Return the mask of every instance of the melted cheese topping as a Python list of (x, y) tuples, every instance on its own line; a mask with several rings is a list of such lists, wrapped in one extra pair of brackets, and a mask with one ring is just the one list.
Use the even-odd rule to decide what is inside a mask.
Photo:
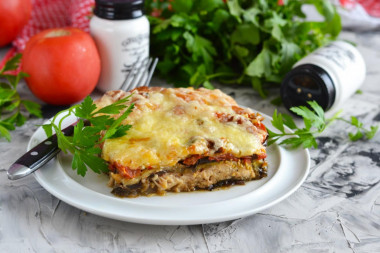
[[(209, 90), (203, 89), (195, 90), (191, 88), (169, 89), (144, 87), (146, 88), (134, 90), (130, 102), (135, 103), (135, 109), (123, 123), (133, 125), (125, 136), (119, 138), (106, 140), (103, 147), (102, 156), (105, 161), (114, 162), (132, 169), (155, 169), (173, 166), (190, 155), (211, 156), (220, 152), (232, 154), (236, 157), (250, 156), (254, 154), (265, 154), (265, 149), (262, 143), (266, 137), (266, 130), (256, 128), (252, 122), (252, 115), (257, 115), (258, 121), (262, 120), (261, 116), (253, 113), (248, 109), (243, 109), (237, 106), (235, 100), (218, 90)], [(119, 91), (107, 93), (96, 105), (100, 108), (131, 94)], [(246, 113), (236, 113), (236, 107)]]

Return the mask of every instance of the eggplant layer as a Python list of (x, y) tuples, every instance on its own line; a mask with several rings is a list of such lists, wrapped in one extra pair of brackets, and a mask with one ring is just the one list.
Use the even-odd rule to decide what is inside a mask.
[(163, 195), (167, 192), (186, 192), (200, 190), (211, 190), (223, 186), (227, 186), (235, 184), (242, 184), (246, 181), (259, 179), (267, 175), (266, 160), (254, 160), (253, 162), (242, 159), (238, 160), (228, 160), (205, 163), (200, 163), (190, 167), (182, 166), (177, 166), (174, 168), (167, 168), (143, 178), (137, 183), (130, 185), (124, 185), (120, 182), (118, 183), (114, 178), (111, 171), (109, 186), (113, 187), (112, 193), (120, 197), (132, 197), (156, 195)]

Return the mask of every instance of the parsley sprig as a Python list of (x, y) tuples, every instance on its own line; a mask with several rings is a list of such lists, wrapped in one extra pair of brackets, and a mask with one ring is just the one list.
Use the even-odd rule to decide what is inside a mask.
[[(287, 0), (281, 1), (273, 0), (269, 1), (263, 0), (174, 0), (147, 0), (145, 3), (151, 26), (151, 51), (153, 55), (160, 58), (157, 68), (160, 75), (170, 83), (180, 86), (188, 86), (212, 88), (212, 81), (236, 85), (243, 84), (251, 86), (265, 97), (268, 91), (266, 88), (273, 83), (280, 83), (284, 76), (298, 60), (317, 48), (336, 38), (341, 30), (341, 24), (339, 14), (330, 1), (322, 0), (309, 0), (299, 1)], [(312, 6), (324, 17), (322, 21), (307, 20), (302, 8), (307, 5)]]
[(21, 79), (28, 76), (26, 73), (22, 72), (15, 74), (13, 72), (17, 71), (20, 63), (21, 54), (17, 54), (6, 62), (2, 69), (0, 69), (0, 138), (5, 137), (9, 141), (11, 141), (11, 136), (9, 131), (14, 130), (16, 126), (22, 126), (25, 122), (30, 114), (41, 118), (42, 116), (40, 108), (40, 105), (36, 103), (29, 100), (23, 99), (21, 97), (17, 90), (17, 86)]
[[(283, 145), (292, 148), (296, 148), (302, 145), (305, 148), (317, 148), (318, 146), (315, 138), (327, 128), (331, 124), (335, 121), (342, 121), (356, 127), (356, 132), (347, 134), (352, 142), (363, 138), (370, 139), (374, 137), (378, 129), (378, 126), (370, 126), (370, 130), (363, 127), (363, 123), (359, 121), (356, 117), (352, 116), (350, 120), (339, 117), (340, 112), (336, 113), (333, 117), (326, 119), (325, 117), (324, 110), (314, 101), (308, 101), (310, 108), (306, 106), (292, 107), (290, 110), (303, 118), (304, 128), (298, 128), (291, 116), (290, 115), (278, 113), (276, 109), (272, 117), (272, 125), (281, 133), (276, 133), (268, 129), (269, 136), (268, 139), (268, 146), (278, 141), (279, 145)], [(294, 131), (294, 133), (287, 132), (284, 127), (285, 125)]]
[[(134, 107), (133, 103), (127, 107), (125, 104), (131, 96), (129, 96), (98, 110), (92, 99), (88, 95), (82, 103), (71, 107), (58, 113), (53, 119), (50, 124), (46, 124), (42, 126), (48, 136), (51, 136), (54, 130), (57, 136), (58, 146), (64, 153), (71, 153), (73, 156), (72, 165), (72, 169), (77, 171), (77, 175), (85, 176), (88, 167), (96, 173), (107, 172), (108, 168), (107, 162), (99, 156), (101, 152), (100, 146), (105, 140), (120, 137), (126, 135), (131, 126), (127, 124), (123, 125), (122, 123), (132, 111)], [(75, 115), (78, 119), (78, 123), (74, 126), (74, 132), (72, 136), (67, 136), (63, 133), (62, 128), (63, 121), (71, 115)], [(63, 117), (58, 120), (58, 115), (64, 115)], [(118, 118), (113, 117), (120, 114)]]

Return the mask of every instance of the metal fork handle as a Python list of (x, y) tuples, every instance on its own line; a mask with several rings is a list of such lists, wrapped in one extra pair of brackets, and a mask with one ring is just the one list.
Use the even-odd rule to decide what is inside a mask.
[[(132, 68), (128, 74), (127, 74), (125, 79), (119, 89), (125, 91), (133, 89), (137, 87), (144, 86), (149, 86), (153, 74), (158, 62), (158, 58), (147, 58), (142, 61), (140, 65), (138, 67), (139, 61), (134, 64), (133, 64)], [(146, 75), (146, 79), (143, 83), (143, 79)]]

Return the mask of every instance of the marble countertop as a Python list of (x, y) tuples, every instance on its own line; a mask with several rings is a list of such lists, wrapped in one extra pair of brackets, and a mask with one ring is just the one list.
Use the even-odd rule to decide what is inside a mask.
[[(40, 186), (33, 176), (15, 181), (8, 180), (6, 173), (9, 166), (21, 155), (25, 152), (28, 141), (43, 119), (31, 119), (23, 126), (12, 132), (12, 142), (8, 143), (4, 139), (0, 139), (0, 252), (357, 252), (380, 252), (380, 132), (370, 141), (350, 142), (347, 137), (350, 127), (342, 123), (333, 124), (318, 138), (319, 148), (311, 151), (311, 168), (309, 176), (299, 189), (288, 198), (270, 208), (245, 218), (214, 224), (183, 226), (166, 226), (144, 225), (118, 221), (91, 214), (71, 206), (53, 196)], [(367, 124), (380, 124), (380, 33), (356, 33), (344, 32), (340, 37), (356, 42), (365, 59), (367, 66), (366, 80), (361, 89), (363, 93), (354, 95), (343, 106), (343, 117), (355, 116)], [(271, 116), (275, 108), (268, 99), (263, 100), (249, 88), (235, 88), (223, 87), (223, 91), (235, 97), (239, 104), (251, 107)], [(30, 96), (26, 86), (23, 82), (19, 90), (26, 96)], [(0, 50), (0, 59), (5, 54), (5, 50)], [(154, 80), (153, 84), (163, 84), (158, 80)]]

